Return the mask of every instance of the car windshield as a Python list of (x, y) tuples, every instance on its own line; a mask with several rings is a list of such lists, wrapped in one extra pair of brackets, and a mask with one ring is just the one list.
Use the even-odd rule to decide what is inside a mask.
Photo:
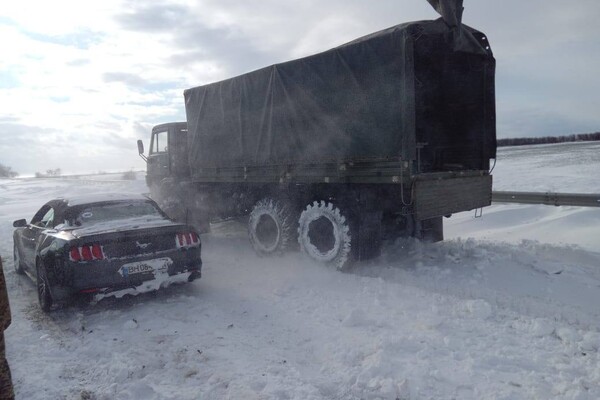
[(125, 201), (127, 202), (104, 203), (91, 205), (80, 208), (73, 216), (70, 221), (69, 225), (80, 226), (88, 226), (117, 220), (132, 219), (165, 219), (154, 205), (146, 201)]

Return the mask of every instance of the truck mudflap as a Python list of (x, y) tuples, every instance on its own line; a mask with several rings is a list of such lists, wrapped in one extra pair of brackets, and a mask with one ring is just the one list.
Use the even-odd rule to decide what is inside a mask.
[(414, 182), (413, 193), (415, 220), (420, 221), (436, 217), (445, 216), (458, 212), (467, 211), (491, 205), (492, 196), (492, 176), (486, 173), (480, 175), (472, 176), (460, 176), (454, 175), (445, 177), (434, 173), (430, 178), (422, 175)]

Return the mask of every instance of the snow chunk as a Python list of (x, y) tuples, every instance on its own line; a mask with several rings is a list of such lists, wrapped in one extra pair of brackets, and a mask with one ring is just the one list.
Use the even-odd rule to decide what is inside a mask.
[(585, 351), (598, 351), (600, 348), (600, 333), (596, 332), (588, 332), (582, 336), (583, 338), (580, 344), (580, 348)]
[(570, 327), (563, 327), (556, 330), (557, 335), (563, 342), (568, 343), (577, 343), (581, 341), (582, 340), (582, 336), (574, 329)]
[(480, 299), (474, 300), (469, 300), (462, 303), (458, 305), (459, 309), (459, 314), (479, 319), (487, 319), (491, 317), (493, 313), (493, 308), (487, 301)]
[(554, 332), (555, 328), (553, 324), (549, 321), (545, 319), (540, 318), (536, 318), (532, 323), (531, 332), (534, 336), (541, 337), (550, 335)]
[(117, 399), (121, 400), (146, 399), (150, 400), (153, 399), (158, 399), (159, 397), (155, 390), (150, 386), (144, 382), (136, 382), (130, 385), (127, 389), (123, 391), (118, 394)]
[(136, 320), (134, 319), (126, 321), (123, 327), (130, 330), (135, 329), (138, 327), (138, 324)]
[(342, 322), (342, 325), (346, 327), (353, 327), (366, 326), (370, 324), (371, 322), (367, 317), (366, 313), (361, 309), (355, 309), (350, 312)]
[(352, 389), (357, 398), (372, 399), (388, 399), (392, 400), (399, 399), (407, 399), (411, 398), (411, 392), (408, 384), (408, 380), (398, 375), (396, 355), (403, 344), (383, 339), (376, 347), (375, 352), (365, 357), (362, 361), (361, 370), (355, 378), (355, 382), (352, 385)]
[(517, 320), (512, 323), (512, 327), (522, 333), (527, 334), (540, 338), (545, 336), (549, 336), (553, 334), (555, 330), (555, 324), (551, 321), (547, 319), (543, 318), (535, 318), (532, 320), (522, 318)]

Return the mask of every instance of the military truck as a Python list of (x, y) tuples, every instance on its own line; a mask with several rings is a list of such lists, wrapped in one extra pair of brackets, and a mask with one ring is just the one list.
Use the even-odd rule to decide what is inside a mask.
[[(258, 254), (267, 256), (298, 247), (313, 259), (343, 270), (354, 261), (378, 256), (383, 239), (408, 236), (435, 241), (443, 240), (443, 217), (491, 204), (492, 177), (489, 172), (490, 162), (496, 155), (495, 104), (495, 61), (486, 35), (461, 23), (462, 1), (428, 0), (443, 16), (438, 20), (403, 23), (315, 55), (266, 67), (237, 77), (184, 90), (186, 121), (153, 127), (147, 159), (147, 181), (152, 193), (173, 215), (207, 228), (210, 220), (247, 216), (249, 240)], [(138, 141), (139, 152), (145, 158), (142, 142)]]

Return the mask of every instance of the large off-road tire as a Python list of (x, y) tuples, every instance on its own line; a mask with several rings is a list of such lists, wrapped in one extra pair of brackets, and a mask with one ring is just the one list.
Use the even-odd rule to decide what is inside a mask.
[(312, 205), (308, 205), (305, 210), (301, 213), (299, 220), (298, 235), (298, 240), (301, 250), (315, 260), (340, 270), (347, 268), (351, 260), (352, 237), (351, 234), (350, 221), (343, 215), (339, 208), (330, 203), (320, 202), (315, 201)]
[(416, 222), (416, 231), (415, 236), (421, 240), (430, 242), (435, 243), (443, 240), (443, 217), (437, 217), (429, 219), (424, 220)]
[(200, 193), (195, 193), (190, 196), (193, 198), (190, 215), (190, 221), (187, 222), (190, 223), (202, 234), (211, 232), (210, 223), (211, 216), (210, 203), (210, 198), (206, 194)]
[(182, 203), (181, 199), (174, 195), (169, 195), (162, 198), (159, 205), (164, 212), (173, 220), (179, 222), (186, 222), (187, 218), (187, 212), (185, 208)]
[(159, 183), (155, 183), (150, 187), (151, 197), (159, 206), (164, 213), (171, 219), (178, 222), (186, 222), (187, 218), (187, 212), (177, 187), (172, 181), (164, 180)]
[(250, 213), (248, 223), (248, 232), (250, 241), (254, 249), (259, 255), (264, 256), (276, 254), (280, 254), (289, 249), (295, 238), (297, 221), (291, 206), (283, 201), (277, 201), (269, 198), (265, 198), (257, 202)]
[(41, 310), (48, 313), (51, 309), (54, 302), (51, 293), (46, 270), (41, 261), (38, 260), (36, 267), (37, 269), (37, 276), (36, 283), (38, 296), (38, 300)]
[(20, 275), (24, 275), (25, 273), (21, 260), (20, 254), (17, 246), (15, 242), (13, 248), (13, 252), (14, 268), (16, 273)]

